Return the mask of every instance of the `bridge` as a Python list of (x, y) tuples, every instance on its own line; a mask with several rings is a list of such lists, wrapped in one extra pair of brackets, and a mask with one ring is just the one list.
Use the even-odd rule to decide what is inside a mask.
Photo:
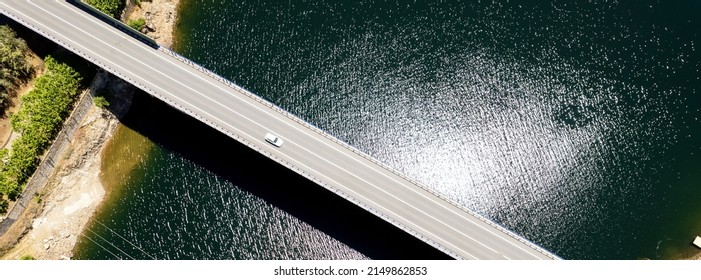
[[(559, 259), (555, 255), (512, 232), (456, 204), (367, 155), (265, 100), (167, 49), (115, 27), (121, 27), (95, 16), (78, 5), (56, 0), (0, 1), (0, 12), (6, 16), (185, 113), (199, 120), (392, 224), (434, 247), (457, 259)], [(269, 132), (279, 136), (285, 143), (278, 148), (265, 141), (265, 135)]]

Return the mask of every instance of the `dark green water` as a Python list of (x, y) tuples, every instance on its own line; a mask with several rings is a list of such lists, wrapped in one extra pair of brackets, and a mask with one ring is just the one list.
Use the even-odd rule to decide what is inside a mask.
[[(689, 242), (701, 232), (701, 60), (699, 53), (701, 1), (600, 1), (548, 3), (541, 1), (469, 1), (412, 2), (364, 1), (192, 1), (181, 2), (177, 51), (284, 108), (466, 206), (490, 218), (567, 259), (680, 258), (695, 252)], [(103, 210), (122, 214), (97, 216), (130, 240), (140, 240), (145, 250), (162, 258), (390, 258), (385, 252), (419, 245), (407, 237), (382, 249), (368, 232), (382, 226), (371, 217), (357, 218), (357, 226), (348, 227), (313, 214), (321, 211), (304, 203), (289, 203), (285, 197), (296, 195), (287, 182), (293, 180), (312, 196), (325, 195), (292, 174), (285, 180), (273, 181), (248, 169), (248, 163), (222, 169), (221, 162), (249, 160), (244, 148), (236, 148), (238, 154), (190, 152), (187, 143), (174, 145), (153, 136), (158, 129), (142, 128), (143, 133), (160, 143), (129, 181), (139, 185)], [(92, 243), (84, 241), (78, 251), (82, 258), (111, 258)], [(169, 138), (185, 137), (190, 127), (180, 125)], [(346, 216), (364, 216), (349, 206), (335, 213), (354, 213)], [(398, 255), (413, 253), (431, 255), (430, 250), (405, 250)], [(375, 236), (400, 235), (385, 227)], [(167, 126), (168, 116), (151, 127)], [(274, 164), (259, 159), (261, 166), (274, 168)], [(242, 226), (230, 228), (233, 220)], [(213, 150), (230, 150), (225, 145)]]

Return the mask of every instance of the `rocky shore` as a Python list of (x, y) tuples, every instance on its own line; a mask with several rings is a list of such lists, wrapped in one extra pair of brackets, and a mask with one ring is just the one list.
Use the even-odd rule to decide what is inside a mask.
[(127, 9), (124, 17), (125, 21), (134, 20), (141, 18), (145, 19), (145, 27), (141, 31), (158, 42), (158, 44), (167, 48), (171, 48), (173, 43), (173, 31), (177, 15), (177, 6), (180, 0), (153, 0), (149, 2), (143, 1), (142, 0), (140, 6), (131, 6)]

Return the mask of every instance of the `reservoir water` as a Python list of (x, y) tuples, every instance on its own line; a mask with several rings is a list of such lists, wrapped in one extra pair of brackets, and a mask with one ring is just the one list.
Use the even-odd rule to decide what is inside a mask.
[[(533, 1), (230, 1), (181, 0), (175, 50), (453, 199), (567, 259), (665, 259), (686, 257), (695, 252), (689, 242), (701, 232), (701, 60), (699, 53), (701, 1), (663, 1), (600, 1), (548, 3)], [(148, 97), (138, 94), (136, 102), (104, 162), (115, 169), (113, 178), (106, 178), (113, 191), (75, 249), (76, 258), (242, 259), (331, 258), (445, 258), (441, 254), (280, 167)]]

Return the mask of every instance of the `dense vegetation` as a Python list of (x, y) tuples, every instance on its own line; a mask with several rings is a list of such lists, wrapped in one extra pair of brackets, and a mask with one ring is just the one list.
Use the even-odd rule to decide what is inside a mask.
[(123, 0), (88, 0), (85, 2), (94, 7), (104, 13), (112, 17), (117, 18), (121, 12), (123, 8), (124, 2)]
[(67, 65), (59, 62), (49, 56), (45, 60), (46, 73), (36, 80), (34, 89), (21, 98), (22, 104), (18, 112), (11, 117), (11, 123), (14, 130), (21, 133), (20, 137), (14, 140), (11, 152), (1, 151), (2, 161), (0, 165), (0, 194), (5, 194), (11, 199), (15, 199), (21, 192), (23, 187), (36, 168), (40, 157), (49, 146), (52, 140), (61, 127), (63, 121), (67, 116), (80, 84), (80, 75), (73, 69)]
[(17, 37), (14, 31), (5, 25), (1, 25), (0, 28), (0, 113), (3, 112), (7, 102), (8, 95), (21, 79), (28, 77), (31, 73), (32, 69), (26, 58), (28, 48), (25, 41)]

